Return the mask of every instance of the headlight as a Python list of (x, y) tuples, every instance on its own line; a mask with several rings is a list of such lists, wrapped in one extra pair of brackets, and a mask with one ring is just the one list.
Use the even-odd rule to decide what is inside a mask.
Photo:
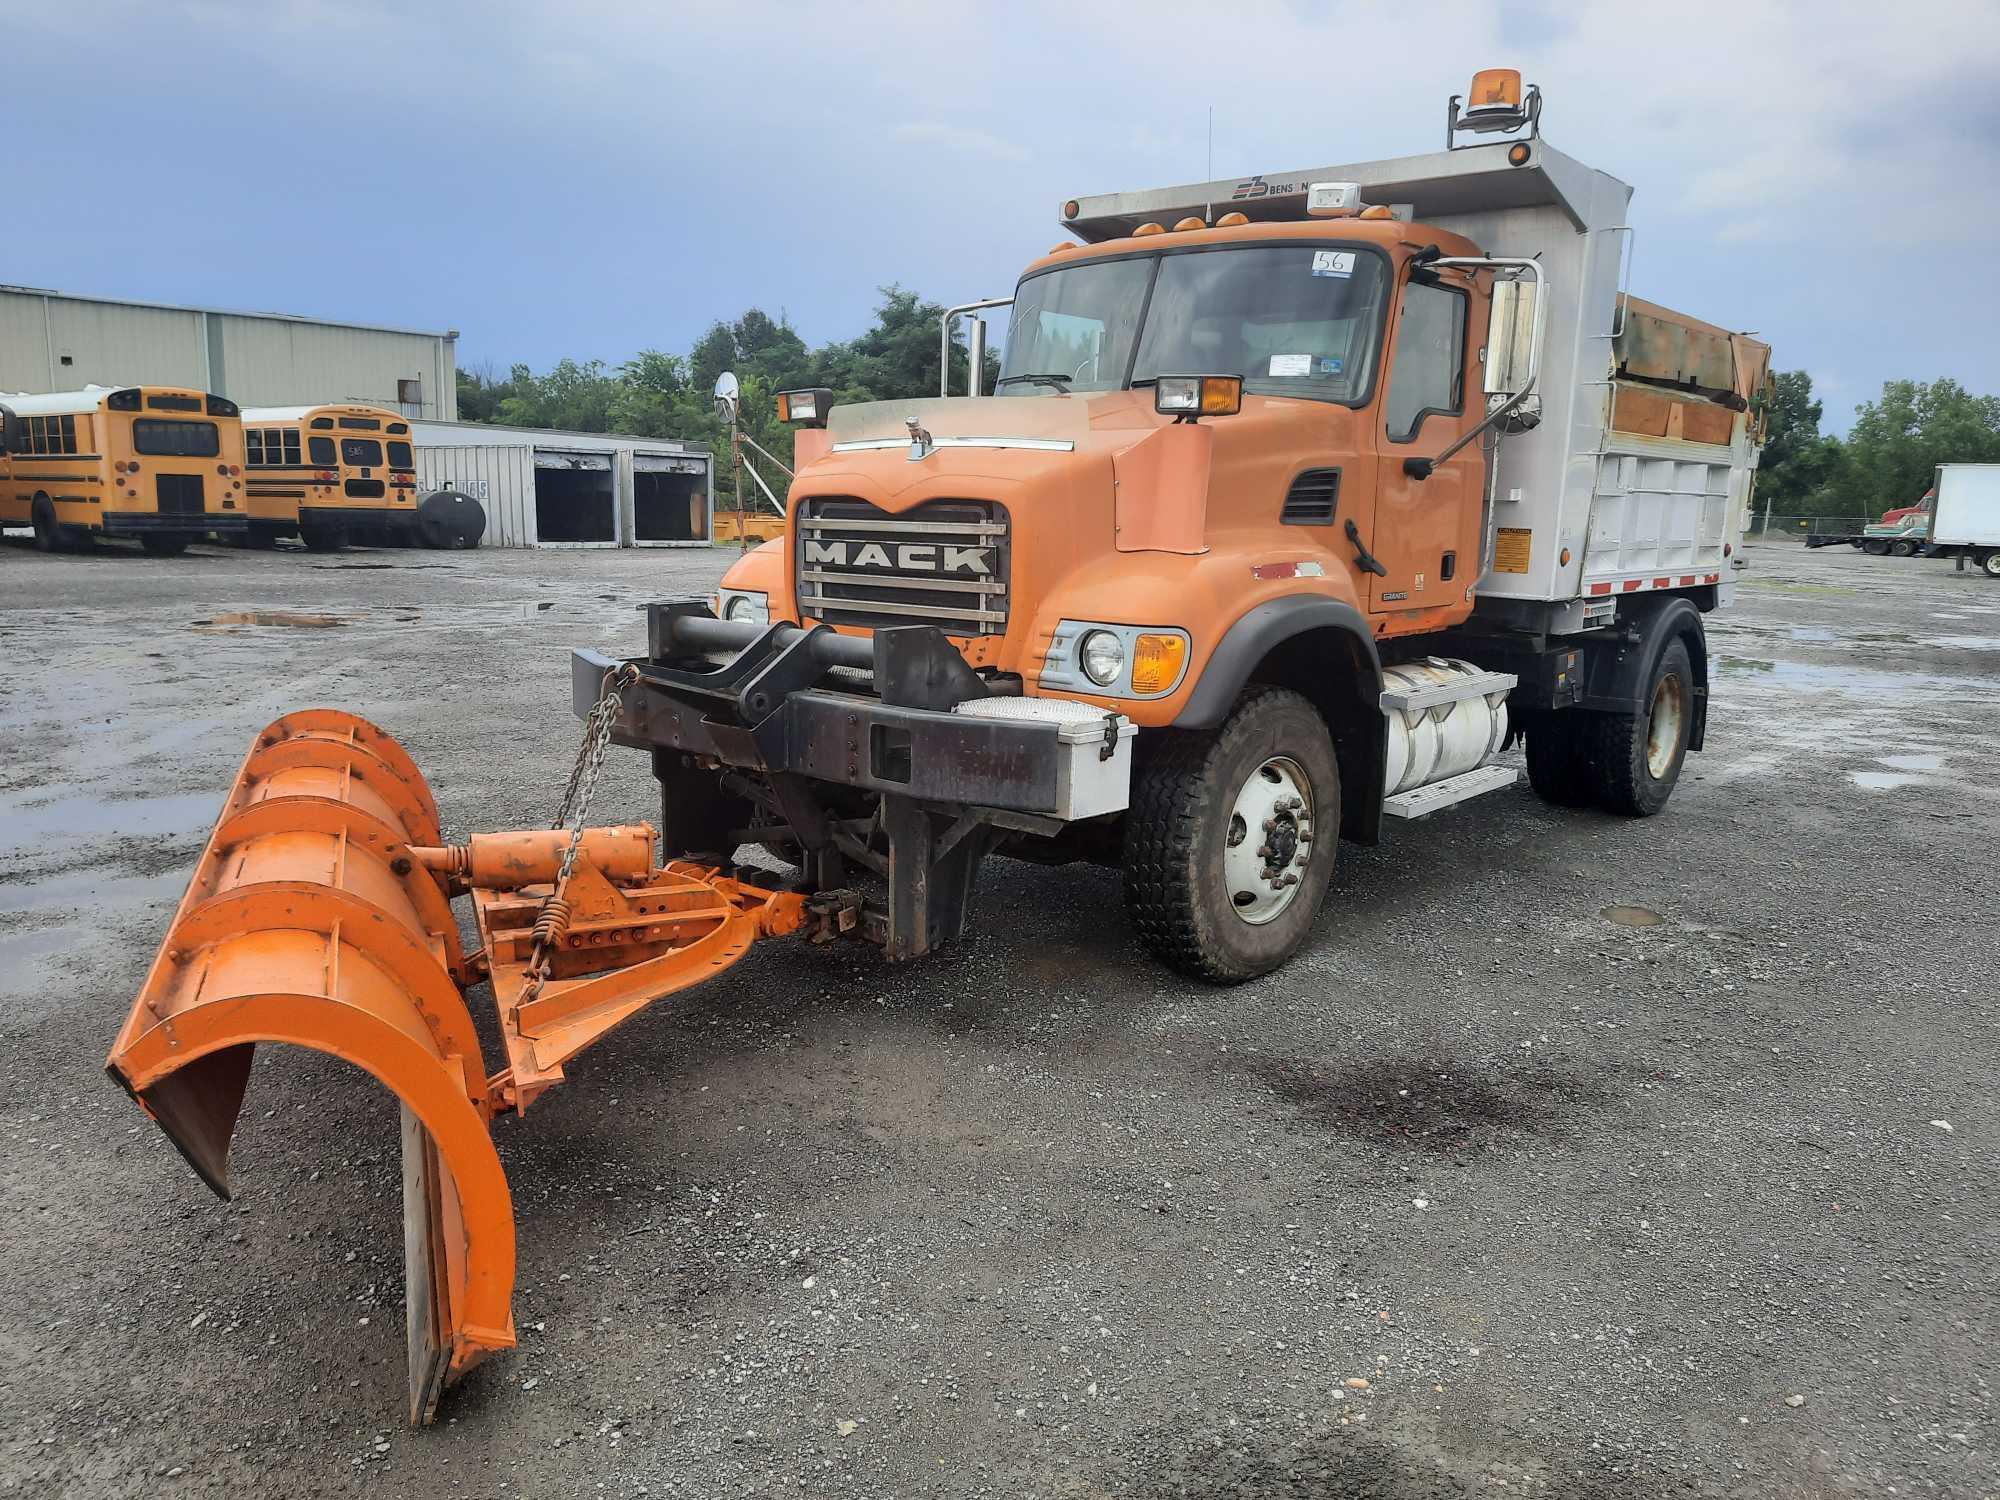
[(1080, 656), (1085, 675), (1095, 684), (1101, 687), (1115, 684), (1123, 673), (1126, 656), (1124, 644), (1118, 636), (1108, 631), (1098, 630), (1086, 635), (1081, 643)]
[(722, 619), (757, 624), (768, 624), (770, 619), (769, 601), (767, 593), (723, 590), (720, 595)]

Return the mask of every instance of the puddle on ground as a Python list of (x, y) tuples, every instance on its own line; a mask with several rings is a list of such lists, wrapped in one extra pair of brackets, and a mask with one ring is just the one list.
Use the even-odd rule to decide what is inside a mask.
[(320, 629), (341, 627), (351, 622), (348, 616), (280, 611), (241, 611), (221, 613), (212, 617), (191, 622), (194, 628), (235, 626), (244, 625)]
[(1848, 773), (1855, 784), (1866, 789), (1877, 790), (1895, 790), (1924, 784), (1921, 777), (1893, 772), (1858, 771)]
[(1908, 754), (1876, 757), (1879, 763), (1898, 771), (1911, 772), (1925, 772), (1942, 770), (1945, 758), (1939, 754)]
[(1982, 697), (2000, 694), (2000, 682), (1913, 672), (1902, 672), (1846, 665), (1826, 665), (1783, 660), (1777, 661), (1720, 654), (1716, 660), (1719, 673), (1736, 676), (1755, 676), (1764, 683), (1797, 692), (1844, 693), (1871, 699), (1910, 698), (1935, 692), (1942, 687), (1966, 690)]
[[(12, 880), (0, 885), (0, 916), (39, 912), (69, 912), (88, 904), (100, 918), (110, 918), (176, 900), (187, 886), (190, 869), (183, 867), (149, 875), (118, 875), (89, 870)], [(0, 950), (10, 949), (14, 935), (0, 936)]]
[(1938, 635), (1930, 638), (1930, 644), (1947, 648), (1977, 651), (2000, 651), (2000, 637), (1971, 635)]
[(125, 839), (193, 834), (213, 824), (222, 800), (220, 792), (116, 800), (90, 796), (72, 796), (36, 801), (28, 794), (0, 795), (0, 825), (6, 832), (0, 839), (0, 856), (16, 857), (50, 843), (80, 843), (104, 836)]
[(1652, 927), (1662, 925), (1665, 919), (1660, 913), (1644, 906), (1625, 904), (1613, 904), (1602, 909), (1601, 916), (1616, 925), (1634, 928)]

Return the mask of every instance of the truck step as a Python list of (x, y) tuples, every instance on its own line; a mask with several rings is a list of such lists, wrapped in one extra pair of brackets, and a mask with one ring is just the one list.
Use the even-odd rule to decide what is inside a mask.
[(1383, 808), (1385, 815), (1403, 819), (1415, 819), (1478, 796), (1513, 785), (1518, 778), (1518, 768), (1496, 765), (1486, 765), (1391, 796), (1384, 800)]
[(1429, 708), (1498, 692), (1512, 691), (1518, 680), (1514, 673), (1480, 672), (1457, 677), (1450, 681), (1417, 688), (1392, 687), (1383, 689), (1378, 699), (1379, 707), (1386, 711), (1410, 711)]

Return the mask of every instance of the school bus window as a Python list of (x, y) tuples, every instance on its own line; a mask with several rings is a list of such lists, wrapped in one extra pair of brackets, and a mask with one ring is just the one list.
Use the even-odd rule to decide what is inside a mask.
[(393, 422), (387, 425), (387, 432), (393, 435), (407, 434), (409, 430), (407, 423)]
[(372, 439), (346, 438), (341, 441), (342, 461), (349, 466), (378, 467), (382, 462), (382, 447), (379, 441)]
[(220, 452), (219, 431), (216, 423), (152, 418), (134, 419), (132, 428), (134, 451), (144, 455), (183, 457), (216, 457)]
[(309, 439), (310, 462), (315, 466), (332, 467), (337, 461), (334, 441), (329, 437), (314, 436)]
[(333, 419), (329, 417), (312, 418), (311, 425), (315, 430), (331, 430), (334, 425)]
[(264, 434), (262, 429), (246, 428), (245, 433), (246, 457), (246, 467), (260, 467), (264, 465), (263, 446)]
[(300, 433), (295, 429), (286, 429), (281, 431), (283, 463), (295, 467), (301, 464), (300, 447)]
[(406, 470), (413, 467), (412, 447), (409, 442), (392, 440), (387, 443), (388, 464), (391, 468)]
[(381, 424), (378, 418), (366, 417), (354, 417), (344, 416), (338, 419), (339, 428), (350, 430), (371, 431), (380, 430)]

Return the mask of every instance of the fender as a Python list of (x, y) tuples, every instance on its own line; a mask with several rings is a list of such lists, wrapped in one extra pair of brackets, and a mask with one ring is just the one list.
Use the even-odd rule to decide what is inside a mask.
[(1646, 710), (1645, 692), (1660, 658), (1670, 642), (1676, 638), (1686, 641), (1694, 677), (1689, 746), (1691, 752), (1703, 749), (1709, 693), (1708, 649), (1699, 611), (1690, 599), (1675, 594), (1621, 602), (1620, 629), (1587, 653), (1585, 689), (1578, 706), (1587, 709), (1628, 714)]
[[(1326, 719), (1338, 753), (1343, 792), (1342, 837), (1371, 845), (1378, 836), (1383, 791), (1386, 721), (1379, 708), (1381, 673), (1379, 655), (1365, 617), (1351, 603), (1319, 595), (1294, 595), (1266, 601), (1247, 612), (1228, 629), (1203, 668), (1201, 678), (1172, 727), (1200, 731), (1222, 723), (1250, 681), (1276, 682), (1296, 688), (1312, 700)], [(1320, 653), (1332, 631), (1350, 658), (1341, 664)], [(1355, 669), (1344, 673), (1326, 669), (1337, 664)]]

